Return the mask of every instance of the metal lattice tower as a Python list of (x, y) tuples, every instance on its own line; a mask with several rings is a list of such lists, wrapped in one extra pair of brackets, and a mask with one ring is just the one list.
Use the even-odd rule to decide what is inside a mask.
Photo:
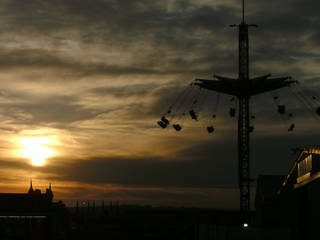
[(246, 23), (244, 17), (244, 0), (242, 2), (242, 22), (238, 25), (231, 25), (231, 27), (239, 27), (239, 70), (237, 79), (228, 78), (220, 76), (214, 75), (214, 80), (197, 79), (195, 84), (202, 88), (235, 96), (238, 98), (239, 105), (238, 124), (238, 171), (240, 195), (240, 208), (243, 213), (247, 214), (250, 210), (250, 184), (251, 180), (250, 175), (250, 119), (249, 115), (250, 109), (250, 97), (259, 94), (285, 87), (295, 82), (290, 77), (272, 78), (270, 74), (250, 79), (249, 74), (249, 44), (248, 31), (249, 27), (258, 27), (255, 25)]

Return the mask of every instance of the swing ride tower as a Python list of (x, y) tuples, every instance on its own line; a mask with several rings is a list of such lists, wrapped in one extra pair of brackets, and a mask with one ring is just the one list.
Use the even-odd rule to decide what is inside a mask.
[(195, 79), (195, 85), (197, 85), (201, 88), (230, 95), (237, 97), (239, 105), (238, 122), (238, 178), (240, 194), (240, 209), (246, 216), (250, 211), (250, 181), (251, 183), (250, 173), (250, 97), (254, 95), (265, 93), (274, 90), (289, 86), (296, 81), (291, 80), (291, 77), (271, 78), (271, 74), (266, 75), (254, 78), (250, 78), (249, 73), (249, 40), (248, 33), (249, 27), (257, 27), (257, 25), (251, 24), (246, 24), (244, 16), (244, 0), (242, 2), (242, 22), (237, 25), (231, 25), (231, 27), (237, 27), (239, 30), (239, 61), (238, 78), (234, 79), (215, 75), (213, 80), (199, 79)]

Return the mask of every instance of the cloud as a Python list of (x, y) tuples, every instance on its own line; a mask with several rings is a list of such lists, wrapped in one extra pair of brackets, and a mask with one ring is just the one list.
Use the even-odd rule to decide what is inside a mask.
[[(174, 157), (170, 158), (147, 156), (125, 157), (98, 157), (86, 159), (76, 159), (67, 163), (53, 164), (39, 168), (34, 168), (33, 171), (39, 171), (43, 173), (49, 173), (54, 176), (54, 181), (67, 181), (93, 184), (108, 184), (132, 187), (170, 187), (199, 188), (236, 187), (238, 175), (237, 166), (237, 154), (235, 133), (224, 141), (218, 140), (202, 141), (189, 147), (183, 148), (177, 151)], [(252, 178), (256, 178), (258, 174), (286, 174), (292, 164), (296, 158), (295, 154), (290, 154), (291, 149), (301, 146), (300, 139), (301, 135), (291, 135), (277, 136), (277, 142), (281, 144), (274, 145), (274, 136), (263, 136), (263, 137), (252, 135), (252, 140), (251, 148)], [(319, 136), (315, 135), (312, 136), (304, 135), (304, 145), (309, 146), (315, 143)]]

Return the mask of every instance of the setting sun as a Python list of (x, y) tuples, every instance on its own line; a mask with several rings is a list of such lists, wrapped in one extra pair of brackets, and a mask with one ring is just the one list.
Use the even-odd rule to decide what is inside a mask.
[(23, 148), (18, 151), (21, 156), (25, 158), (27, 158), (31, 160), (31, 164), (35, 166), (42, 166), (45, 164), (45, 160), (49, 157), (55, 154), (55, 152), (47, 147), (45, 146), (52, 143), (52, 140), (48, 138), (25, 138), (18, 141), (22, 144)]

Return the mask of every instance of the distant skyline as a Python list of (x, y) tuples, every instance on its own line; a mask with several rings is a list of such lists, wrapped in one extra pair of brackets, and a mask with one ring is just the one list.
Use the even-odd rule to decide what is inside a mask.
[[(236, 119), (229, 118), (230, 96), (222, 96), (215, 125), (216, 132), (212, 135), (206, 132), (206, 118), (200, 114), (200, 122), (185, 121), (181, 132), (176, 132), (170, 127), (164, 130), (159, 128), (156, 123), (178, 94), (195, 78), (211, 78), (212, 74), (218, 74), (237, 77), (238, 45), (238, 31), (228, 26), (241, 22), (241, 0), (165, 0), (161, 1), (139, 0), (31, 0), (27, 1), (11, 0), (1, 0), (0, 5), (0, 131), (1, 138), (0, 167), (0, 192), (26, 192), (31, 178), (35, 188), (45, 189), (51, 181), (55, 199), (74, 200), (78, 199), (115, 200), (129, 203), (238, 208), (237, 138)], [(320, 2), (315, 0), (268, 0), (252, 1), (246, 0), (246, 21), (260, 26), (250, 30), (250, 75), (255, 76), (271, 73), (275, 76), (289, 75), (314, 90), (319, 90), (320, 62)], [(278, 116), (271, 94), (252, 98), (252, 113), (257, 117), (253, 122), (256, 131), (251, 135), (251, 172), (254, 179), (259, 174), (286, 174), (296, 157), (289, 149), (318, 143), (320, 126), (291, 94), (289, 90), (277, 91), (282, 103), (287, 105), (294, 115), (296, 130), (288, 134), (289, 121)], [(40, 151), (43, 157), (34, 158)], [(213, 101), (214, 95), (207, 99)]]

